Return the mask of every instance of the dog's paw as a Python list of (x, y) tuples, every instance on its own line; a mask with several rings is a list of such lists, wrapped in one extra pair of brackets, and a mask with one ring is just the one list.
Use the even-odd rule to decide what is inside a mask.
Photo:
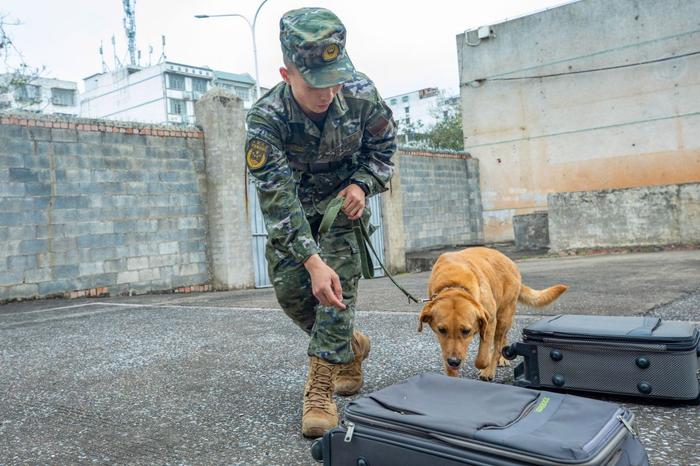
[(478, 374), (479, 380), (485, 381), (489, 381), (489, 382), (494, 380), (494, 374), (493, 372), (488, 370), (489, 369), (483, 369), (478, 371)]
[(508, 360), (502, 356), (501, 356), (498, 361), (498, 367), (508, 367), (511, 365), (509, 360)]

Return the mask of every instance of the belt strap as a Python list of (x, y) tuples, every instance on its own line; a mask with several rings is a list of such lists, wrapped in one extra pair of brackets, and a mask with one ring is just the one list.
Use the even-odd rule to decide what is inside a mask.
[(347, 164), (347, 161), (316, 162), (312, 162), (308, 163), (290, 159), (288, 162), (289, 166), (297, 170), (310, 173), (326, 173), (337, 169)]
[[(374, 278), (374, 267), (372, 259), (368, 251), (369, 248), (386, 275), (402, 293), (406, 295), (410, 302), (412, 301), (417, 303), (420, 301), (399, 285), (385, 267), (381, 261), (371, 242), (369, 233), (365, 224), (362, 218), (352, 221), (352, 228), (357, 240), (360, 254), (362, 269), (362, 274), (364, 278), (369, 279)], [(335, 220), (345, 201), (345, 197), (336, 197), (329, 202), (319, 227), (319, 237), (328, 232), (331, 226)]]

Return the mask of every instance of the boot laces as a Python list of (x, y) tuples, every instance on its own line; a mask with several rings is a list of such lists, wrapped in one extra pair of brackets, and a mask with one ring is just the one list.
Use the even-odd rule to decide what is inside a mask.
[(329, 407), (329, 403), (333, 389), (333, 366), (329, 363), (317, 363), (313, 369), (311, 376), (311, 381), (308, 386), (306, 397), (307, 404), (307, 408), (318, 408), (330, 413)]

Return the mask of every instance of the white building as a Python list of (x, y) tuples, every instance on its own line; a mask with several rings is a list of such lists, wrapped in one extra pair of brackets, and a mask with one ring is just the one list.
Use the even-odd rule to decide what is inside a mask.
[[(79, 112), (77, 82), (38, 77), (31, 78), (27, 84), (11, 87), (10, 91), (0, 95), (0, 110), (17, 109), (39, 113), (52, 114), (60, 114), (77, 116)], [(6, 74), (0, 76), (0, 80), (8, 84), (13, 75)]]
[(390, 97), (384, 100), (391, 109), (395, 120), (399, 126), (399, 134), (404, 134), (409, 127), (415, 130), (428, 129), (436, 123), (441, 114), (440, 109), (444, 101), (443, 97), (437, 88), (426, 88)]
[(251, 107), (255, 97), (255, 80), (248, 74), (238, 74), (216, 71), (206, 67), (199, 67), (166, 61), (152, 66), (143, 68), (127, 67), (114, 72), (95, 74), (84, 79), (85, 90), (80, 99), (80, 116), (92, 118), (137, 121), (153, 123), (194, 123), (194, 103), (208, 90), (215, 86), (223, 88), (243, 99), (245, 108)]

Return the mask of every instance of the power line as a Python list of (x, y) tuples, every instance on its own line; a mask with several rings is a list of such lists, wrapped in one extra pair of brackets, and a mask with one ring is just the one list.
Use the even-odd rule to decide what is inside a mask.
[(700, 50), (679, 55), (675, 55), (651, 60), (633, 63), (598, 68), (572, 71), (540, 75), (502, 78), (484, 78), (476, 79), (466, 83), (463, 83), (462, 86), (474, 83), (481, 84), (487, 81), (507, 81), (533, 79), (538, 79), (563, 76), (602, 71), (638, 66), (656, 63), (683, 58), (700, 54)]

